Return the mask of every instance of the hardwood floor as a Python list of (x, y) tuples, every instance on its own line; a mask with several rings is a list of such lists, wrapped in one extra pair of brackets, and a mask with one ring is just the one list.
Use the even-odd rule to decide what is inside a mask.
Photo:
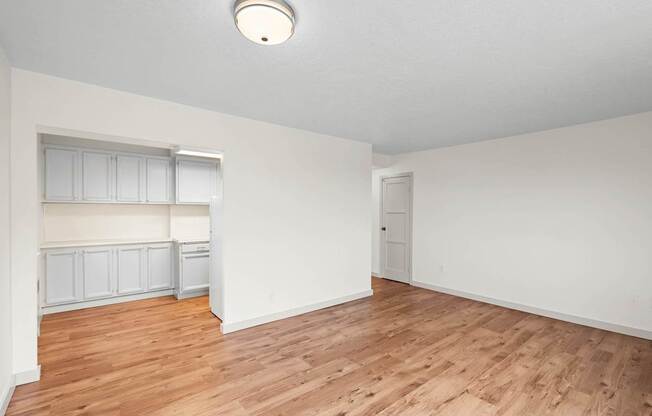
[(374, 297), (223, 336), (219, 332), (219, 322), (210, 314), (206, 297), (177, 302), (168, 297), (45, 316), (39, 346), (42, 381), (17, 387), (7, 415), (361, 415), (652, 415), (652, 341), (606, 332), (382, 280), (374, 279)]

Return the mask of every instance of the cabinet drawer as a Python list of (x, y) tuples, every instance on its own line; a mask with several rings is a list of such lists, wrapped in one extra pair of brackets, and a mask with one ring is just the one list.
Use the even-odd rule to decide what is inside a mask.
[(208, 252), (210, 250), (210, 246), (208, 242), (204, 242), (206, 243), (198, 243), (182, 244), (181, 247), (181, 253), (185, 253)]

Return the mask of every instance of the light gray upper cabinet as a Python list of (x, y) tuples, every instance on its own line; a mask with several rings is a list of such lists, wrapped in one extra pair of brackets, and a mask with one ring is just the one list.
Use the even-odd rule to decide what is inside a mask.
[(168, 289), (173, 287), (172, 274), (172, 245), (168, 243), (151, 245), (147, 246), (148, 278), (148, 289), (151, 290)]
[(144, 203), (173, 203), (173, 180), (171, 158), (141, 154), (78, 148), (48, 144), (44, 146), (43, 191), (44, 201), (55, 202)]
[(174, 171), (171, 157), (62, 146), (47, 144), (44, 147), (44, 173), (43, 188), (44, 200), (50, 202), (134, 203), (169, 204), (174, 203), (208, 205), (212, 197), (218, 193), (218, 161), (177, 157)]
[(171, 159), (167, 158), (146, 158), (146, 201), (149, 202), (170, 203), (171, 199), (171, 166), (170, 168)]
[(82, 166), (82, 199), (86, 201), (99, 201), (106, 202), (113, 200), (113, 183), (112, 179), (113, 175), (113, 154), (108, 152), (94, 151), (89, 151), (85, 150), (81, 152)]
[(145, 273), (146, 271), (144, 253), (144, 247), (140, 246), (127, 246), (129, 247), (119, 248), (116, 250), (117, 258), (117, 293), (121, 295), (142, 292), (145, 290)]
[(82, 251), (82, 269), (84, 285), (84, 299), (92, 299), (108, 297), (113, 295), (113, 287), (112, 258), (113, 250), (110, 248), (96, 248), (94, 249), (86, 249)]
[(137, 155), (118, 154), (115, 158), (116, 162), (116, 200), (122, 202), (141, 202), (145, 200), (145, 158)]
[(80, 301), (82, 298), (82, 285), (78, 270), (77, 250), (54, 250), (45, 254), (45, 304), (52, 305)]
[(74, 201), (78, 199), (79, 159), (79, 152), (74, 149), (70, 149), (54, 147), (46, 147), (44, 151), (44, 171), (45, 175), (44, 182), (44, 196), (46, 200), (55, 201)]
[(217, 194), (217, 174), (218, 166), (216, 162), (181, 159), (177, 159), (176, 168), (176, 202), (184, 204), (209, 204), (211, 197)]

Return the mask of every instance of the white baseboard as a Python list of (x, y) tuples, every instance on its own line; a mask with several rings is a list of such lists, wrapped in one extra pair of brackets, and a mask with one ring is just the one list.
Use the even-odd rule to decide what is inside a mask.
[(457, 296), (512, 309), (530, 313), (577, 324), (646, 339), (652, 340), (652, 331), (597, 320), (558, 312), (522, 304), (488, 297), (476, 294), (443, 287), (422, 282), (412, 281), (413, 286)]
[(35, 382), (40, 380), (40, 364), (36, 368), (18, 373), (14, 374), (15, 385), (20, 385)]
[(2, 396), (0, 396), (0, 416), (4, 416), (7, 410), (15, 389), (15, 377), (12, 375), (10, 378), (9, 384), (7, 389), (5, 392), (1, 392)]
[(174, 295), (175, 290), (171, 289), (142, 293), (131, 295), (94, 300), (62, 305), (43, 307), (41, 312), (45, 315), (54, 313), (63, 312), (107, 305), (123, 303), (138, 300), (148, 299), (158, 297)]
[(196, 297), (205, 296), (209, 295), (209, 290), (208, 288), (204, 288), (202, 289), (192, 290), (179, 293), (178, 291), (175, 292), (175, 296), (177, 300), (181, 300)]
[(237, 331), (275, 321), (295, 316), (318, 310), (371, 296), (373, 295), (373, 289), (338, 298), (301, 307), (267, 315), (252, 319), (235, 322), (221, 324), (222, 333), (225, 334)]

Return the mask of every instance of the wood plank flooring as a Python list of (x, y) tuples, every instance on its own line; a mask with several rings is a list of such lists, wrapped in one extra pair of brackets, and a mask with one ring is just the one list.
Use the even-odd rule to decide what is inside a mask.
[(207, 297), (178, 302), (168, 297), (45, 316), (39, 341), (39, 360), (42, 366), (42, 381), (17, 387), (7, 415), (343, 415), (476, 415), (652, 415), (652, 341), (606, 332), (374, 278), (374, 297), (223, 336), (219, 332), (219, 322), (209, 312)]

